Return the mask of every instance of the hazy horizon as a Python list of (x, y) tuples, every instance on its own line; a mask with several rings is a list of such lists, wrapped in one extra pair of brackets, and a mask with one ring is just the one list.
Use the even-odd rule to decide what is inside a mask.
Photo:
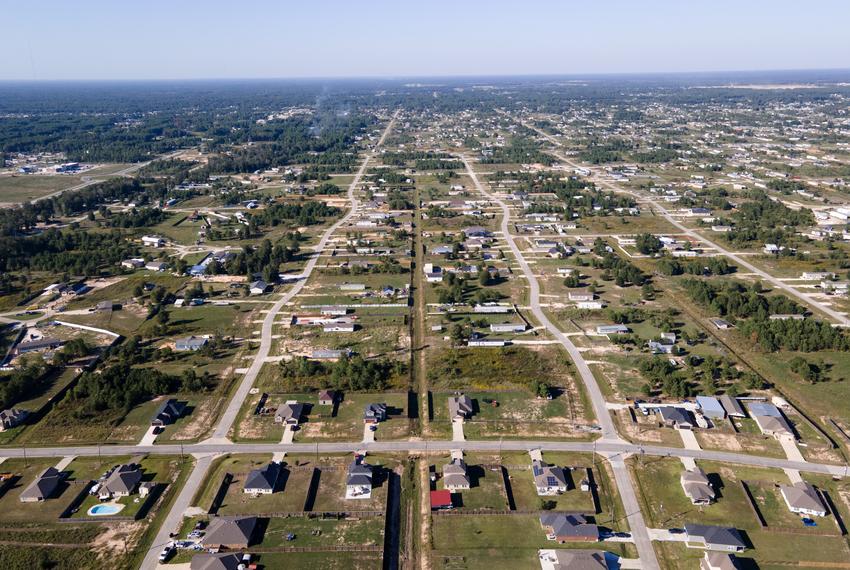
[(533, 1), (518, 5), (506, 1), (451, 3), (439, 0), (424, 6), (401, 6), (382, 0), (361, 6), (334, 0), (315, 5), (282, 5), (264, 0), (249, 0), (237, 6), (223, 1), (169, 3), (161, 0), (146, 3), (143, 10), (99, 0), (71, 4), (50, 0), (8, 6), (3, 10), (7, 21), (0, 47), (4, 53), (15, 55), (0, 63), (0, 81), (92, 81), (258, 79), (382, 79), (456, 77), (568, 76), (842, 70), (850, 67), (850, 47), (843, 24), (850, 19), (850, 4), (833, 0), (816, 0), (803, 6), (790, 0), (741, 2), (717, 0), (695, 15), (694, 7), (669, 0), (654, 0), (638, 3), (616, 0), (606, 3)]

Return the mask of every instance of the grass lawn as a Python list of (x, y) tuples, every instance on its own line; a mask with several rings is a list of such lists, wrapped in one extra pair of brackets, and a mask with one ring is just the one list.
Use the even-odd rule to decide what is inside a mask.
[(381, 552), (336, 552), (331, 555), (327, 553), (261, 553), (256, 559), (266, 568), (321, 568), (325, 570), (377, 570), (382, 568)]
[[(358, 520), (331, 520), (311, 519), (304, 517), (292, 517), (290, 518), (271, 518), (263, 537), (261, 547), (295, 546), (300, 547), (338, 546), (349, 545), (381, 545), (383, 541), (385, 522), (384, 517), (371, 517)], [(296, 538), (291, 541), (285, 540), (288, 533), (295, 534)]]

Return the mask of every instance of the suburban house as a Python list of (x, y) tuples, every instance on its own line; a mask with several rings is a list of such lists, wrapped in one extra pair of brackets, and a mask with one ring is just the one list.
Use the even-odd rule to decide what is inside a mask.
[(135, 493), (142, 479), (142, 474), (139, 466), (135, 464), (123, 464), (114, 469), (112, 472), (102, 484), (98, 490), (98, 495), (101, 500), (106, 500), (118, 497), (125, 497)]
[(27, 410), (13, 408), (1, 411), (0, 412), (0, 431), (4, 431), (15, 427), (20, 424), (28, 417), (29, 413)]
[(743, 552), (746, 548), (746, 544), (741, 535), (737, 529), (709, 525), (695, 524), (686, 524), (684, 528), (686, 536), (686, 547), (725, 552)]
[(663, 406), (658, 408), (658, 413), (664, 426), (673, 428), (690, 430), (694, 428), (696, 424), (695, 418), (692, 412), (684, 408), (672, 406)]
[(278, 408), (275, 415), (275, 422), (293, 426), (297, 426), (300, 422), (304, 412), (304, 404), (296, 401), (288, 401)]
[(378, 423), (387, 419), (387, 405), (384, 403), (370, 403), (365, 406), (363, 419), (365, 423), (370, 424)]
[(548, 512), (540, 515), (540, 522), (547, 534), (547, 539), (556, 541), (560, 543), (571, 542), (597, 542), (599, 539), (599, 531), (596, 524), (589, 523), (585, 517), (579, 514), (573, 514), (554, 512)]
[(547, 549), (538, 551), (538, 557), (540, 561), (542, 570), (607, 570), (608, 566), (604, 552), (596, 550)]
[(821, 517), (826, 516), (827, 510), (816, 488), (812, 485), (806, 482), (801, 481), (790, 485), (780, 485), (780, 492), (786, 504), (791, 512), (808, 516), (817, 516)]
[(58, 488), (63, 478), (62, 474), (54, 467), (48, 467), (43, 471), (32, 481), (28, 487), (21, 492), (19, 499), (22, 502), (38, 502), (43, 501), (52, 497)]
[(208, 339), (203, 337), (190, 336), (181, 338), (175, 340), (175, 351), (195, 351), (199, 350), (208, 344)]
[(539, 496), (548, 496), (560, 494), (566, 492), (568, 489), (565, 470), (560, 467), (550, 465), (536, 459), (532, 461), (532, 472), (536, 489)]
[(273, 461), (261, 468), (255, 469), (249, 472), (245, 480), (243, 488), (243, 493), (256, 495), (261, 494), (271, 494), (274, 492), (282, 470), (280, 463), (274, 462)]
[(491, 332), (498, 333), (520, 333), (526, 331), (526, 325), (523, 323), (512, 323), (509, 322), (505, 323), (491, 323), (489, 326)]
[(224, 548), (234, 550), (247, 548), (251, 544), (258, 521), (257, 517), (216, 517), (211, 520), (205, 534), (201, 539), (201, 544), (207, 549), (220, 549)]
[(702, 559), (700, 559), (700, 570), (738, 570), (738, 565), (735, 556), (731, 554), (721, 552), (707, 551)]
[(162, 403), (156, 411), (151, 422), (151, 427), (162, 427), (174, 423), (177, 419), (181, 417), (185, 410), (186, 405), (184, 403), (172, 398)]
[(262, 280), (258, 280), (253, 282), (249, 286), (249, 291), (251, 295), (261, 295), (267, 292), (269, 288), (269, 284)]
[(680, 477), (680, 482), (684, 492), (693, 505), (707, 505), (715, 500), (716, 494), (707, 476), (703, 470), (697, 467), (683, 472)]
[(318, 395), (318, 404), (321, 405), (333, 406), (335, 402), (337, 397), (337, 393), (332, 390), (321, 390)]
[(367, 464), (362, 456), (357, 455), (348, 468), (346, 483), (346, 499), (369, 499), (371, 496), (373, 472), (371, 465)]
[(467, 396), (462, 394), (457, 396), (451, 396), (448, 398), (449, 418), (450, 420), (461, 419), (467, 419), (471, 417), (474, 410), (472, 400)]
[(791, 437), (796, 439), (793, 429), (780, 410), (772, 404), (764, 402), (753, 402), (748, 405), (750, 415), (756, 423), (763, 434), (772, 436), (776, 438), (787, 437)]
[(719, 330), (727, 330), (733, 327), (731, 323), (723, 319), (719, 318), (713, 318), (709, 320), (715, 328)]
[(138, 258), (132, 258), (124, 260), (120, 262), (121, 268), (132, 269), (138, 269), (144, 267), (145, 263), (144, 259)]
[(447, 510), (453, 508), (453, 504), (450, 490), (435, 490), (430, 492), (430, 498), (431, 510)]
[(453, 458), (450, 463), (443, 467), (443, 484), (445, 489), (451, 491), (470, 490), (470, 480), (465, 462), (459, 458)]
[(238, 570), (244, 567), (242, 560), (241, 554), (235, 553), (202, 553), (192, 557), (190, 564), (190, 570)]

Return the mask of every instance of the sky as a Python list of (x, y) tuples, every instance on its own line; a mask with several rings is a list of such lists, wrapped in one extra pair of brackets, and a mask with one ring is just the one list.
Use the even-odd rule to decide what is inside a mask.
[(473, 75), (540, 75), (798, 69), (850, 69), (850, 0), (550, 0), (450, 0), (328, 0), (324, 1), (220, 0), (0, 0), (0, 80), (69, 80), (348, 77), (407, 77)]

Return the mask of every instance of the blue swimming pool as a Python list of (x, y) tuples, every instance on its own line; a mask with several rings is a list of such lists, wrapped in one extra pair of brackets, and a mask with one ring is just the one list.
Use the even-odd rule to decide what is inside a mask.
[(91, 507), (88, 511), (88, 515), (93, 516), (98, 516), (113, 515), (119, 512), (123, 509), (124, 505), (116, 504), (104, 504)]

